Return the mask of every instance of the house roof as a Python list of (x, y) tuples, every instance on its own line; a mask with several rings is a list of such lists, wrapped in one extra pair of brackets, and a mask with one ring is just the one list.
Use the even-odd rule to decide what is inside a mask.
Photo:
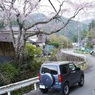
[(31, 44), (35, 44), (36, 45), (41, 43), (41, 44), (46, 42), (46, 35), (42, 34), (40, 34), (37, 38), (37, 35), (33, 37), (28, 38), (28, 40)]
[[(0, 29), (0, 32), (2, 32), (5, 33), (3, 32), (10, 33), (10, 28), (8, 27), (4, 27), (6, 28)], [(18, 33), (19, 29), (19, 27), (17, 26), (13, 26), (12, 28), (14, 32), (14, 33)], [(35, 27), (29, 29), (28, 28), (27, 33), (30, 33), (34, 31), (39, 30)]]
[(10, 34), (8, 34), (0, 33), (0, 42), (12, 42), (12, 39)]
[(40, 36), (39, 34), (37, 41), (35, 42), (40, 43), (45, 43), (46, 41), (46, 35), (42, 34)]

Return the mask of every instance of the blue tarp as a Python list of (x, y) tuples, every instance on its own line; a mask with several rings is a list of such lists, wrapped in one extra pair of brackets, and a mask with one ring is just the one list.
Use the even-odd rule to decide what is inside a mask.
[(85, 51), (90, 53), (91, 50), (87, 48), (86, 47)]
[(50, 51), (54, 49), (54, 46), (50, 45), (46, 45), (45, 48), (45, 50), (49, 52)]

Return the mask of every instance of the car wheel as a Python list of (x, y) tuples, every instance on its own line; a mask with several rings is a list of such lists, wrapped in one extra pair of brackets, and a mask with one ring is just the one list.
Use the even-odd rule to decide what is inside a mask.
[(48, 91), (48, 89), (40, 89), (43, 94), (47, 93)]
[(82, 87), (84, 84), (84, 77), (82, 75), (80, 78), (80, 82), (78, 83), (79, 87)]
[(64, 95), (68, 95), (69, 93), (69, 84), (67, 83), (65, 83), (63, 87), (63, 93)]

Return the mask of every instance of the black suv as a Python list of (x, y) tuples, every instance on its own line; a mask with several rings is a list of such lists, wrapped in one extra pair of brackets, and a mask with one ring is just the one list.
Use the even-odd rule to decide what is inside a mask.
[(56, 89), (63, 93), (64, 95), (68, 95), (69, 91), (69, 87), (70, 87), (76, 84), (77, 82), (80, 87), (84, 85), (84, 73), (81, 69), (80, 71), (80, 68), (76, 67), (74, 63), (72, 62), (64, 61), (62, 62), (51, 62), (42, 64), (41, 69), (40, 67), (39, 80), (39, 87), (42, 93), (47, 93), (49, 89)]

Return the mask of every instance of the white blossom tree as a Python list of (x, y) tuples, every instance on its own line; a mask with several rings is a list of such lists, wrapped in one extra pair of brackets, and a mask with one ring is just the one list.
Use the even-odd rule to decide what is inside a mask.
[[(83, 6), (74, 6), (74, 3), (69, 0), (55, 0), (56, 2), (59, 6), (57, 8), (52, 2), (52, 0), (47, 0), (47, 1), (51, 7), (52, 9), (48, 11), (49, 10), (44, 10), (49, 14), (50, 14), (48, 18), (49, 19), (43, 20), (45, 21), (40, 21), (33, 23), (28, 19), (31, 15), (31, 14), (35, 13), (40, 12), (40, 8), (44, 6), (41, 6), (41, 2), (45, 2), (45, 0), (44, 1), (42, 0), (0, 0), (0, 19), (4, 19), (3, 20), (5, 24), (5, 26), (7, 26), (10, 30), (10, 34), (12, 38), (13, 45), (15, 49), (15, 59), (19, 61), (17, 62), (20, 63), (22, 62), (22, 59), (24, 47), (26, 43), (27, 38), (31, 36), (42, 34), (48, 35), (59, 32), (61, 30), (65, 28), (70, 21), (72, 19), (85, 7)], [(68, 3), (71, 8), (75, 10), (72, 11), (72, 16), (69, 17), (67, 21), (65, 21), (65, 22), (60, 19), (61, 16), (64, 16), (65, 12), (70, 12), (69, 8), (65, 8), (64, 6), (66, 2), (67, 5)], [(58, 23), (55, 23), (55, 25), (51, 27), (52, 29), (48, 31), (44, 29), (40, 28), (41, 27), (45, 25), (46, 26), (49, 28), (48, 22), (49, 23), (54, 20), (58, 20), (59, 23), (61, 21), (61, 25)], [(16, 20), (18, 28), (18, 33), (16, 34), (17, 36), (15, 37), (15, 33), (13, 32), (15, 32), (11, 23), (11, 19), (13, 19), (14, 18)], [(29, 35), (28, 32), (28, 31), (30, 31)], [(35, 29), (36, 26), (36, 31)], [(31, 32), (30, 30), (31, 28)], [(56, 27), (57, 26), (59, 27)]]

